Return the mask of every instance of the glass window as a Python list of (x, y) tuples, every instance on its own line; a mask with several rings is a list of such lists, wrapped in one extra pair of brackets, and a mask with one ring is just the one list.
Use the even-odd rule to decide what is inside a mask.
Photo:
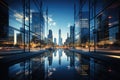
[(95, 28), (94, 24), (94, 20), (93, 18), (90, 22), (90, 51), (94, 51), (94, 26)]
[[(35, 34), (36, 39), (37, 37), (36, 41), (39, 42), (39, 47), (40, 45), (40, 41), (44, 39), (44, 34), (45, 36), (44, 31), (45, 30), (44, 28), (45, 24), (44, 26), (45, 21), (44, 20), (41, 1), (30, 0), (5, 0), (1, 0), (0, 3), (0, 10), (1, 8), (0, 15), (0, 28), (1, 26), (0, 33), (0, 52), (6, 52), (9, 48), (9, 52), (12, 51), (17, 51), (15, 50), (23, 51), (23, 50), (28, 52), (31, 47), (32, 42), (32, 38), (35, 38), (33, 37)], [(35, 17), (31, 14), (35, 13), (37, 14), (37, 18)], [(37, 28), (35, 32), (34, 30), (35, 26), (32, 24), (37, 24), (36, 26)], [(36, 18), (37, 23), (32, 20), (35, 19)], [(30, 1), (30, 5), (29, 2), (29, 1)]]
[(96, 39), (96, 44), (97, 42), (96, 47), (96, 48), (99, 52), (99, 50), (106, 51), (120, 49), (120, 40), (118, 36), (120, 36), (119, 34), (120, 32), (120, 28), (119, 26), (120, 22), (119, 24), (120, 20), (119, 21), (120, 13), (119, 15), (120, 11), (120, 2), (118, 1), (116, 1), (107, 8), (96, 17), (96, 27), (95, 25), (96, 31), (96, 37), (95, 35)]
[(82, 9), (82, 17), (80, 19), (80, 32), (81, 44), (82, 50), (89, 51), (89, 5), (88, 7), (89, 1), (86, 1), (83, 6)]

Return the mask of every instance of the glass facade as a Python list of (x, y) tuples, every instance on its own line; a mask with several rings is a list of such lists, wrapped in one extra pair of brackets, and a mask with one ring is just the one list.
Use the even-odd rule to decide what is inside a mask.
[[(112, 50), (119, 51), (120, 49), (120, 0), (78, 0), (74, 2), (76, 2), (76, 4), (74, 7), (74, 14), (76, 11), (75, 17), (74, 15), (75, 21), (75, 28), (74, 32), (70, 33), (70, 35), (75, 32), (75, 39), (72, 41), (72, 39), (73, 38), (67, 38), (66, 43), (68, 46), (72, 46), (74, 45), (77, 49), (81, 49), (85, 51), (107, 51)], [(43, 8), (42, 6), (43, 4), (41, 0), (1, 0), (0, 3), (0, 10), (1, 8), (0, 15), (0, 52), (4, 52), (19, 51), (27, 52), (37, 50), (41, 50), (39, 49), (45, 47), (48, 41), (47, 40), (45, 37), (45, 20), (43, 14)], [(75, 44), (69, 45), (70, 41), (71, 41), (74, 43)]]
[[(85, 0), (80, 0), (79, 2), (80, 4), (79, 9), (76, 10), (80, 10), (76, 12), (79, 12), (77, 16), (76, 21), (78, 22), (78, 21), (79, 20), (79, 24), (80, 25), (75, 27), (77, 31), (76, 30), (77, 35), (75, 36), (77, 45), (76, 46), (77, 49), (81, 49), (84, 50), (82, 49), (89, 51), (89, 8), (88, 4), (89, 6), (89, 1)], [(78, 17), (79, 19), (78, 19), (77, 19)]]
[[(99, 12), (96, 16), (95, 14), (95, 31), (96, 29), (95, 36), (96, 34), (95, 38), (96, 46), (95, 44), (96, 51), (100, 51), (98, 50), (102, 51), (100, 50), (104, 51), (112, 49), (115, 50), (113, 49), (118, 49), (116, 50), (120, 49), (120, 37), (119, 39), (120, 34), (118, 33), (120, 33), (119, 28), (120, 30), (119, 20), (120, 16), (119, 12), (120, 14), (120, 1), (118, 0), (119, 1), (115, 0), (117, 1), (110, 1), (109, 3), (105, 1), (101, 1), (103, 9), (103, 11), (101, 8), (100, 14)], [(95, 6), (96, 8), (100, 8), (98, 7), (100, 6), (96, 5), (100, 3), (98, 2), (97, 1)]]
[[(43, 40), (44, 42), (45, 28), (45, 23), (43, 15), (42, 5), (42, 1), (36, 0), (0, 0), (0, 7), (1, 11), (0, 12), (0, 30), (0, 51), (1, 53), (6, 52), (11, 52), (15, 51), (28, 52), (34, 50), (39, 50), (41, 45), (43, 45), (42, 42)], [(39, 17), (38, 20), (36, 20), (36, 17)], [(33, 31), (36, 30), (38, 31)], [(37, 25), (34, 25), (35, 24)], [(35, 29), (36, 28), (38, 29)]]
[[(79, 5), (80, 5), (79, 12), (79, 20), (80, 26), (79, 24), (80, 30), (79, 38), (80, 40), (80, 46), (79, 46), (82, 50), (87, 51), (102, 51), (109, 52), (107, 51), (114, 52), (119, 52), (120, 48), (120, 0), (80, 0)], [(86, 29), (83, 30), (83, 29), (85, 26), (86, 24)], [(78, 40), (78, 38), (76, 37), (77, 39), (75, 40)]]

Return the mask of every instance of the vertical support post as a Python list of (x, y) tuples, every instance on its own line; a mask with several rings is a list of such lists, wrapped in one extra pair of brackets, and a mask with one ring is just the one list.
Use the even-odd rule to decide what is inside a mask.
[(89, 30), (89, 43), (88, 41), (89, 45), (88, 43), (89, 51), (90, 53), (90, 0), (88, 0), (89, 6), (88, 7), (89, 11), (88, 9), (89, 13), (89, 20), (88, 18), (89, 22), (88, 20)]
[(79, 18), (80, 20), (80, 45), (82, 51), (82, 41), (81, 36), (81, 32), (82, 20), (81, 21), (82, 17), (82, 0), (80, 0), (80, 12), (79, 10), (80, 14)]
[(25, 0), (23, 0), (23, 27), (24, 31), (23, 29), (24, 33), (23, 31), (24, 37), (24, 53), (25, 51)]
[(73, 33), (73, 49), (75, 46), (75, 24), (76, 12), (76, 4), (74, 2), (74, 20)]
[(96, 8), (96, 0), (94, 0), (94, 4), (93, 2), (94, 6), (94, 11), (93, 9), (94, 13), (94, 28), (95, 32), (94, 37), (94, 52), (96, 52), (96, 40), (97, 34), (95, 37), (96, 31), (95, 27), (96, 29), (95, 24), (95, 18), (96, 10), (95, 12)]
[(29, 33), (28, 31), (29, 35), (28, 33), (29, 37), (29, 44), (28, 42), (29, 46), (29, 53), (30, 51), (30, 0), (28, 0), (29, 5), (28, 3), (29, 6), (28, 8), (29, 10), (28, 15), (29, 15), (28, 19), (29, 17)]
[(39, 14), (40, 22), (40, 48), (41, 50), (41, 46), (42, 36), (42, 29), (43, 29), (41, 24), (42, 16), (41, 18), (42, 12), (42, 0), (40, 3), (40, 7), (39, 11), (40, 15)]
[[(28, 45), (28, 52), (30, 52), (30, 0), (23, 0), (23, 21), (24, 35), (24, 53), (25, 51), (25, 46), (26, 48), (25, 41), (26, 41), (25, 39), (26, 34), (27, 35), (27, 39), (26, 37), (27, 41)], [(28, 25), (26, 23), (25, 19), (27, 16), (29, 20), (28, 21)], [(27, 25), (28, 29), (27, 33), (26, 32), (26, 28), (25, 30), (26, 26)]]
[[(47, 29), (46, 33), (48, 36), (48, 8), (47, 6), (46, 12), (47, 24)], [(47, 40), (47, 47), (48, 45), (48, 38)]]

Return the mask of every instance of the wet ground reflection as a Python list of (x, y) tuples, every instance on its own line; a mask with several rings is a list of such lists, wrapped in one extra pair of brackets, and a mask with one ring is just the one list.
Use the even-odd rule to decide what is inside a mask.
[[(4, 70), (3, 67), (0, 74), (1, 76), (1, 80), (108, 80), (120, 80), (119, 73), (120, 75), (120, 71), (114, 70), (117, 69), (106, 63), (98, 60), (95, 60), (92, 58), (87, 57), (83, 55), (77, 53), (71, 52), (67, 50), (57, 49), (59, 50), (55, 50), (44, 53), (38, 56), (27, 60), (19, 63), (17, 63), (13, 65), (4, 67)], [(4, 72), (4, 73), (1, 72), (5, 71)]]

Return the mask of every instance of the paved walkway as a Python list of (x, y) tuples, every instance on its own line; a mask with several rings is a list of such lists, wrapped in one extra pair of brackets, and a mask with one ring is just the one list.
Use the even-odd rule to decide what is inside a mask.
[(120, 66), (120, 54), (115, 54), (111, 52), (112, 53), (108, 52), (88, 52), (80, 50), (72, 49), (69, 50), (83, 55), (86, 56), (93, 58), (97, 60), (104, 61), (102, 62), (106, 61), (105, 62), (113, 65), (117, 65)]
[[(120, 49), (115, 49), (103, 48), (98, 48), (97, 47), (96, 52), (107, 52), (111, 53), (120, 54)], [(88, 50), (89, 52), (89, 48), (81, 48), (77, 47), (76, 49), (78, 50), (82, 50), (87, 52)], [(90, 48), (91, 51), (94, 51), (94, 48)]]
[[(0, 65), (4, 65), (2, 66), (6, 65), (7, 66), (15, 63), (18, 62), (25, 60), (30, 58), (41, 54), (47, 51), (48, 50), (39, 50), (41, 51), (33, 52), (29, 52), (31, 53), (27, 52), (23, 53), (24, 52), (18, 53), (13, 55), (13, 53), (10, 54), (9, 52), (6, 57), (6, 55), (4, 55), (0, 56)], [(8, 56), (8, 54), (9, 54), (9, 55)]]

